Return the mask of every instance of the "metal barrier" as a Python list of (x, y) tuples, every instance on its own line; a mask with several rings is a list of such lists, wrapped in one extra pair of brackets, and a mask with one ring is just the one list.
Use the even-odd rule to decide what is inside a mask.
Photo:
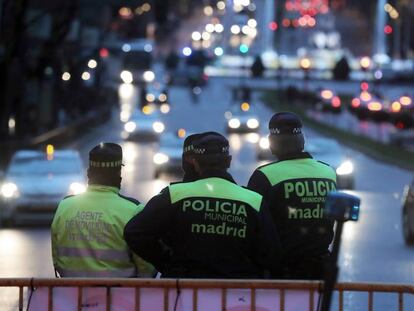
[[(163, 290), (163, 310), (167, 311), (171, 309), (169, 290), (175, 290), (179, 291), (186, 289), (192, 291), (192, 311), (198, 311), (198, 290), (213, 289), (221, 291), (221, 310), (227, 310), (227, 303), (228, 291), (237, 289), (249, 291), (250, 298), (249, 307), (251, 311), (255, 311), (259, 309), (256, 305), (256, 291), (261, 290), (278, 290), (280, 295), (278, 310), (285, 310), (285, 292), (295, 290), (309, 292), (309, 311), (315, 311), (315, 297), (323, 288), (323, 283), (319, 281), (284, 281), (262, 280), (212, 280), (190, 279), (104, 279), (78, 278), (48, 279), (22, 278), (0, 278), (0, 288), (19, 288), (18, 309), (23, 311), (24, 305), (24, 288), (47, 288), (48, 295), (47, 310), (50, 311), (54, 309), (53, 288), (70, 287), (77, 288), (77, 310), (82, 310), (82, 294), (84, 288), (106, 288), (105, 305), (107, 311), (111, 310), (111, 291), (117, 288), (129, 288), (134, 290), (135, 310), (140, 311), (141, 289), (155, 288)], [(374, 310), (374, 293), (392, 293), (398, 295), (398, 311), (404, 310), (404, 294), (414, 295), (414, 286), (398, 284), (354, 283), (338, 283), (334, 289), (338, 294), (338, 307), (340, 311), (344, 311), (344, 292), (363, 292), (368, 294), (368, 311)]]

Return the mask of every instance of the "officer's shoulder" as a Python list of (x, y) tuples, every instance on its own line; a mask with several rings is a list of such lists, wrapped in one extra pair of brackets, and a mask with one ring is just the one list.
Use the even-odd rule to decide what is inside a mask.
[(263, 171), (261, 170), (265, 169), (270, 166), (274, 165), (278, 163), (278, 161), (273, 161), (262, 165), (258, 167), (257, 167), (255, 171)]
[(333, 167), (329, 164), (325, 162), (318, 160), (315, 161), (318, 162), (322, 164), (330, 167), (331, 168)]
[(140, 205), (141, 203), (140, 201), (134, 198), (123, 195), (118, 193), (118, 196), (122, 199), (130, 202), (135, 204), (136, 205)]

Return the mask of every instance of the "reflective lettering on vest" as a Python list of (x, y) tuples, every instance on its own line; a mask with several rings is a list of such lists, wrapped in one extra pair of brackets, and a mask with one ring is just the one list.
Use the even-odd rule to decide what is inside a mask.
[(185, 213), (190, 207), (192, 211), (201, 212), (211, 212), (229, 214), (234, 214), (234, 215), (247, 217), (247, 212), (245, 204), (241, 204), (234, 202), (230, 202), (226, 201), (224, 202), (216, 201), (212, 204), (212, 200), (205, 199), (207, 200), (184, 200), (182, 205), (182, 209)]
[(212, 234), (230, 236), (242, 238), (246, 238), (246, 226), (244, 226), (240, 228), (230, 226), (225, 222), (223, 222), (219, 225), (215, 225), (211, 224), (207, 225), (203, 224), (192, 224), (191, 227), (191, 231), (192, 233), (201, 234)]
[(297, 197), (322, 197), (326, 196), (328, 192), (336, 190), (335, 183), (332, 181), (321, 180), (317, 181), (302, 181), (288, 182), (284, 183), (284, 198), (289, 199), (293, 194)]
[(294, 208), (289, 206), (288, 209), (288, 218), (291, 219), (322, 219), (323, 217), (323, 209), (320, 204), (317, 204), (316, 208)]

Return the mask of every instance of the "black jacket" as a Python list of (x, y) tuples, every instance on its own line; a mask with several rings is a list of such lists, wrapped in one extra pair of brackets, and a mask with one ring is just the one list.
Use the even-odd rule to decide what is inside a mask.
[(291, 277), (296, 278), (319, 278), (322, 273), (322, 258), (329, 253), (328, 248), (333, 238), (333, 222), (324, 218), (323, 213), (324, 203), (328, 192), (336, 189), (336, 173), (329, 165), (315, 160), (307, 153), (303, 152), (281, 160), (262, 166), (255, 170), (248, 183), (248, 188), (263, 195), (268, 205), (279, 234), (284, 252), (284, 261)]
[(212, 174), (194, 182), (173, 184), (166, 188), (158, 195), (152, 198), (141, 213), (134, 217), (125, 227), (124, 236), (131, 249), (153, 265), (162, 273), (163, 277), (210, 278), (262, 278), (265, 270), (272, 270), (274, 275), (279, 267), (280, 253), (279, 240), (267, 208), (263, 203), (262, 197), (256, 193), (236, 185), (229, 174)]

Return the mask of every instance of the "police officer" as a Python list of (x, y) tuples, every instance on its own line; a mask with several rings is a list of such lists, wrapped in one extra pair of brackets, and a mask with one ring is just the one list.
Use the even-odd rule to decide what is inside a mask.
[(154, 266), (165, 277), (180, 278), (263, 278), (263, 269), (278, 269), (279, 249), (270, 246), (276, 245), (279, 241), (269, 215), (259, 194), (237, 185), (231, 175), (227, 173), (231, 160), (228, 141), (218, 133), (212, 133), (198, 138), (194, 143), (194, 168), (200, 176), (197, 181), (170, 185), (149, 201), (143, 211), (132, 219), (125, 228), (124, 237), (131, 249)]
[(126, 223), (135, 215), (143, 209), (143, 205), (135, 199), (125, 197), (119, 194), (121, 182), (122, 151), (121, 146), (111, 143), (102, 143), (92, 149), (89, 154), (88, 187), (86, 193), (67, 197), (61, 201), (58, 207), (51, 226), (53, 263), (56, 272), (62, 277), (137, 277), (137, 265), (143, 268), (144, 272), (150, 273), (151, 267), (131, 252), (123, 238), (123, 230)]
[(313, 159), (311, 155), (304, 151), (304, 137), (302, 133), (302, 121), (296, 114), (289, 112), (281, 112), (274, 114), (269, 123), (269, 139), (271, 152), (277, 157), (278, 161), (257, 168), (249, 180), (248, 188), (262, 194), (267, 202), (280, 236), (285, 255), (284, 260), (288, 278), (307, 279), (318, 279), (322, 277), (324, 257), (329, 256), (328, 247), (333, 237), (333, 222), (323, 218), (323, 207), (328, 192), (336, 189), (336, 172), (328, 165)]

